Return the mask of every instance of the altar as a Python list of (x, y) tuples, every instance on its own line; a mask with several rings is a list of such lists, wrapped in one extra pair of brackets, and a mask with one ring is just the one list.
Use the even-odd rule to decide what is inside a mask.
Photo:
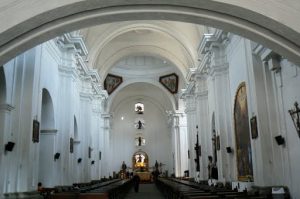
[(141, 181), (150, 181), (151, 179), (151, 174), (149, 171), (149, 162), (148, 155), (144, 152), (140, 150), (135, 153), (134, 154), (132, 158), (133, 170), (134, 175), (138, 175), (139, 176)]
[(149, 172), (134, 172), (134, 175), (138, 175), (139, 176), (141, 181), (151, 181), (151, 173)]

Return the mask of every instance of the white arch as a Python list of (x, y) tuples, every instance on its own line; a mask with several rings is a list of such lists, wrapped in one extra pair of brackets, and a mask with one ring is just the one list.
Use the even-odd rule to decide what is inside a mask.
[[(114, 65), (115, 64), (123, 58), (131, 55), (135, 55), (142, 52), (147, 52), (149, 56), (150, 55), (156, 57), (162, 58), (167, 60), (175, 66), (177, 66), (177, 67), (183, 76), (187, 73), (188, 67), (177, 58), (176, 55), (172, 54), (173, 53), (165, 50), (167, 49), (162, 49), (156, 46), (148, 45), (139, 45), (135, 46), (131, 46), (124, 48), (123, 48), (116, 52), (104, 62), (104, 65), (100, 68), (99, 68), (98, 72), (101, 77), (101, 78), (104, 82), (104, 80), (108, 72)], [(164, 57), (160, 57), (163, 53)], [(179, 67), (182, 66), (184, 67)]]
[[(172, 107), (174, 112), (176, 109), (176, 102), (175, 97), (160, 84), (156, 81), (151, 79), (131, 79), (122, 83), (109, 97), (108, 104), (107, 109), (108, 107), (108, 112), (111, 112), (112, 105), (114, 101), (115, 98), (121, 90), (133, 84), (140, 83), (147, 83), (156, 87), (162, 91), (167, 97), (170, 101)], [(161, 103), (159, 107), (164, 107)], [(149, 98), (149, 96), (146, 97)]]
[(93, 69), (97, 64), (97, 60), (104, 48), (106, 44), (107, 44), (115, 38), (129, 31), (142, 29), (143, 30), (150, 30), (159, 32), (163, 33), (176, 40), (185, 51), (186, 56), (188, 59), (188, 65), (192, 67), (194, 67), (195, 63), (194, 62), (194, 58), (196, 57), (195, 52), (194, 50), (188, 47), (188, 42), (186, 38), (182, 35), (175, 31), (173, 27), (166, 23), (162, 23), (164, 27), (154, 24), (147, 24), (144, 22), (136, 24), (131, 24), (131, 22), (128, 22), (124, 25), (120, 27), (119, 23), (116, 23), (110, 26), (105, 32), (101, 32), (101, 34), (95, 42), (91, 49), (89, 53), (89, 60)]
[[(173, 20), (207, 25), (235, 33), (251, 39), (264, 45), (285, 56), (290, 60), (300, 65), (300, 24), (296, 21), (300, 16), (300, 6), (297, 1), (287, 0), (283, 2), (275, 0), (269, 3), (262, 1), (210, 0), (204, 1), (174, 0), (167, 0), (163, 3), (159, 0), (133, 0), (129, 2), (121, 0), (110, 1), (106, 0), (89, 2), (77, 0), (69, 1), (53, 1), (41, 0), (38, 4), (33, 0), (14, 2), (7, 1), (1, 2), (0, 13), (1, 20), (0, 23), (0, 65), (3, 64), (14, 57), (18, 54), (40, 43), (63, 33), (98, 24), (108, 23), (114, 21), (143, 20), (156, 19)], [(23, 13), (17, 15), (14, 13)]]
[(41, 129), (44, 130), (53, 130), (55, 127), (54, 108), (51, 96), (48, 90), (44, 88), (43, 87), (42, 94), (42, 103), (41, 120)]

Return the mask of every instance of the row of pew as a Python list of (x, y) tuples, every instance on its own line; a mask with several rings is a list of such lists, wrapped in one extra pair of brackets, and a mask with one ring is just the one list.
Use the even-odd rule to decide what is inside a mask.
[(82, 183), (77, 183), (70, 187), (68, 186), (64, 186), (56, 187), (54, 192), (51, 193), (44, 196), (44, 199), (119, 199), (124, 198), (127, 192), (131, 188), (133, 184), (132, 180), (126, 179), (127, 180), (115, 179), (108, 181), (104, 182), (98, 181), (100, 182)]
[(159, 178), (156, 182), (157, 186), (167, 199), (217, 199), (224, 198), (235, 199), (235, 198), (239, 199), (243, 198), (248, 199), (267, 199), (267, 196), (250, 195), (246, 192), (238, 192), (230, 189), (214, 187), (208, 185), (200, 184), (193, 182), (178, 179), (172, 178)]

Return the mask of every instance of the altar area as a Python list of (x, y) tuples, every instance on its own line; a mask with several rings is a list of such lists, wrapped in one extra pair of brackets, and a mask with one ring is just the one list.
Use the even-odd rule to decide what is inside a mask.
[(151, 177), (151, 173), (149, 172), (136, 172), (135, 171), (134, 176), (135, 174), (139, 176), (141, 181), (144, 182), (150, 182), (152, 178)]
[(146, 182), (150, 182), (151, 180), (151, 174), (149, 170), (149, 162), (148, 155), (144, 152), (140, 150), (135, 153), (134, 154), (132, 158), (133, 171), (133, 175), (137, 175), (139, 176), (141, 181)]

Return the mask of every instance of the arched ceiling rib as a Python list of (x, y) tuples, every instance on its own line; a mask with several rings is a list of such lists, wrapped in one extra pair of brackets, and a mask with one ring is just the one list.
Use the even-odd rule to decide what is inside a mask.
[[(39, 1), (33, 0), (27, 0), (30, 2), (18, 1), (5, 1), (0, 4), (1, 27), (0, 34), (0, 65), (5, 63), (20, 53), (40, 43), (48, 40), (65, 32), (69, 32), (94, 25), (108, 23), (116, 21), (143, 20), (166, 20), (181, 21), (200, 24), (204, 24), (235, 33), (253, 40), (260, 43), (286, 57), (297, 64), (300, 64), (300, 46), (300, 26), (296, 19), (299, 15), (299, 4), (296, 0), (276, 1), (272, 1), (272, 3), (266, 3), (258, 0), (252, 1), (225, 0), (189, 1), (177, 1), (139, 0), (126, 1), (122, 0), (107, 1), (106, 0), (96, 1), (60, 1), (56, 0), (50, 1), (43, 0)], [(21, 13), (17, 15), (14, 13)]]
[(160, 85), (155, 82), (148, 81), (140, 82), (129, 81), (120, 88), (119, 87), (119, 91), (112, 95), (108, 105), (109, 112), (115, 112), (116, 110), (123, 101), (130, 100), (149, 100), (149, 99), (157, 105), (163, 113), (170, 110), (173, 111), (175, 110), (175, 102), (174, 97), (170, 96), (170, 94), (166, 92), (165, 91)]
[[(118, 22), (107, 25), (92, 27), (81, 31), (84, 36), (89, 49), (89, 66), (98, 69), (100, 75), (102, 73), (104, 78), (110, 68), (114, 64), (115, 60), (113, 60), (115, 57), (122, 58), (118, 53), (122, 53), (124, 49), (129, 49), (136, 48), (135, 52), (130, 53), (145, 54), (153, 54), (152, 49), (147, 53), (148, 46), (150, 45), (159, 49), (160, 57), (170, 60), (170, 58), (174, 59), (173, 63), (180, 68), (184, 75), (189, 67), (194, 67), (197, 59), (197, 48), (203, 32), (203, 27), (197, 25), (179, 22), (161, 21), (135, 21), (129, 22)], [(146, 46), (143, 50), (142, 46)]]
[[(110, 69), (118, 62), (123, 58), (125, 58), (131, 55), (149, 55), (164, 59), (171, 63), (175, 66), (177, 66), (178, 69), (183, 77), (184, 77), (187, 71), (188, 67), (177, 58), (178, 57), (170, 52), (169, 52), (164, 49), (159, 48), (155, 46), (146, 46), (140, 45), (142, 46), (132, 46), (121, 49), (105, 61), (101, 68), (98, 69), (98, 73), (102, 76), (103, 82), (105, 78)], [(164, 55), (163, 57), (160, 55)]]
[[(180, 44), (185, 51), (186, 55), (189, 59), (190, 64), (192, 65), (194, 60), (198, 57), (195, 50), (198, 47), (194, 45), (197, 44), (201, 38), (203, 31), (199, 32), (200, 27), (204, 27), (192, 24), (188, 24), (179, 22), (161, 21), (128, 21), (126, 22), (118, 22), (107, 25), (98, 26), (86, 29), (83, 31), (86, 38), (89, 40), (90, 35), (93, 35), (92, 41), (87, 41), (90, 49), (89, 55), (89, 59), (91, 66), (96, 65), (96, 58), (100, 55), (103, 50), (105, 50), (105, 46), (115, 38), (127, 32), (133, 31), (146, 30), (154, 31), (166, 34)], [(195, 37), (191, 39), (191, 33)], [(187, 34), (183, 31), (189, 31)]]

